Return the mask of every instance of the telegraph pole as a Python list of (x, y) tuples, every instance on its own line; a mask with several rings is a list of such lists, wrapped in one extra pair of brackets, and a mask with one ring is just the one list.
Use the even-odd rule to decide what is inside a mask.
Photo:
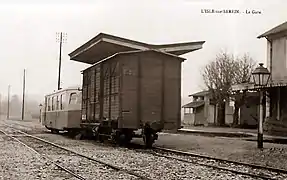
[(2, 105), (1, 97), (2, 97), (0, 93), (0, 121), (2, 118), (2, 111), (1, 106), (2, 108), (1, 104)]
[(22, 120), (24, 120), (25, 110), (25, 70), (24, 68), (23, 81), (23, 90), (22, 105)]
[(10, 103), (10, 85), (8, 85), (8, 97), (7, 110), (7, 119), (9, 119)]
[(60, 32), (56, 33), (56, 41), (59, 42), (59, 65), (58, 69), (59, 67), (58, 72), (58, 90), (62, 89), (61, 88), (60, 82), (61, 80), (61, 68), (62, 52), (62, 44), (66, 42), (67, 38), (67, 34), (62, 32), (58, 33)]

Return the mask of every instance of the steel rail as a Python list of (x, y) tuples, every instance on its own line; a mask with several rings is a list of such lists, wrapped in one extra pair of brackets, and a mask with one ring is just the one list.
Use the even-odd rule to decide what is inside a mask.
[[(0, 130), (0, 132), (4, 134), (6, 136), (18, 142), (33, 152), (49, 161), (51, 163), (58, 167), (66, 172), (67, 172), (73, 176), (81, 180), (85, 180), (87, 179), (75, 173), (59, 164), (53, 161), (47, 157), (41, 154), (33, 148), (24, 143), (12, 135), (8, 134), (2, 130)], [(39, 160), (41, 159), (39, 158), (38, 158)]]
[[(154, 147), (153, 149), (169, 153), (172, 153), (184, 156), (189, 156), (203, 158), (211, 160), (214, 160), (222, 163), (226, 162), (227, 163), (231, 163), (237, 165), (245, 166), (256, 169), (266, 170), (272, 172), (287, 174), (287, 170), (268, 167), (253, 164), (243, 163), (245, 162), (240, 162), (224, 159), (208, 156), (194, 153), (190, 152), (188, 152), (172, 149), (158, 147)], [(267, 179), (272, 179), (271, 177), (267, 176), (259, 175), (241, 171), (238, 171), (233, 169), (211, 165), (206, 164), (202, 163), (197, 163), (196, 164), (204, 166), (208, 166), (210, 167), (224, 170), (239, 174), (250, 176), (258, 178)], [(170, 156), (164, 155), (159, 154), (154, 152), (155, 155), (164, 157), (169, 158), (175, 159), (181, 161), (191, 163), (195, 163), (195, 162), (190, 161), (192, 160), (187, 160)]]
[(99, 163), (115, 170), (124, 172), (137, 177), (143, 180), (154, 180), (149, 178), (132, 171), (125, 169), (109, 163), (102, 161), (86, 155), (82, 154), (70, 149), (59, 145), (41, 138), (40, 138), (36, 136), (31, 135), (19, 130), (16, 130), (20, 133), (29, 137), (33, 138), (51, 145), (58, 148), (72, 153), (77, 155), (95, 162)]

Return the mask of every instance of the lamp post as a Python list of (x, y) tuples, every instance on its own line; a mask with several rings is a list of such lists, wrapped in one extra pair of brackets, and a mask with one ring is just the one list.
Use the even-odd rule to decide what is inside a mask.
[(263, 148), (263, 118), (264, 114), (263, 110), (264, 98), (264, 89), (263, 89), (268, 83), (270, 77), (270, 73), (267, 68), (263, 67), (263, 63), (259, 63), (259, 65), (252, 73), (253, 78), (255, 85), (259, 87), (258, 90), (260, 94), (260, 112), (259, 116), (260, 116), (258, 124), (258, 137), (257, 142), (258, 148)]
[(41, 122), (41, 116), (42, 108), (42, 104), (39, 105), (40, 109), (40, 113), (39, 122)]

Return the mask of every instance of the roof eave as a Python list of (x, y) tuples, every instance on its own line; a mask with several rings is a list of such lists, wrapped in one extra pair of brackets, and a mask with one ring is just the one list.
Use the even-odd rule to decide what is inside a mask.
[(268, 37), (266, 36), (271, 36), (282, 33), (282, 32), (287, 31), (287, 21), (285, 22), (284, 22), (277, 26), (267, 31), (261, 35), (256, 38)]
[(85, 60), (84, 59), (80, 60), (82, 58), (78, 56), (80, 56), (85, 52), (90, 50), (91, 49), (96, 45), (102, 42), (105, 43), (113, 44), (127, 48), (127, 51), (132, 50), (143, 50), (154, 49), (178, 56), (181, 55), (194, 51), (198, 50), (203, 48), (203, 43), (204, 45), (205, 41), (189, 42), (179, 43), (158, 45), (148, 44), (136, 41), (115, 36), (107, 34), (101, 33), (99, 33), (99, 34), (84, 44), (82, 45), (72, 52), (68, 54), (70, 56), (70, 60), (76, 60), (74, 61), (84, 62), (90, 64), (94, 64), (90, 62), (85, 62)]
[(194, 51), (199, 50), (203, 48), (203, 43), (204, 45), (205, 41), (201, 41), (199, 42), (180, 43), (174, 44), (172, 46), (166, 45), (162, 45), (162, 47), (158, 46), (155, 46), (155, 48), (161, 51), (168, 52), (166, 53), (177, 55), (181, 55)]

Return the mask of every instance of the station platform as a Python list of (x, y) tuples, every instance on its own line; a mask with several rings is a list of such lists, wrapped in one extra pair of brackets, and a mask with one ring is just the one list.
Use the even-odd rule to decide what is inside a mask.
[[(186, 126), (178, 130), (178, 133), (185, 133), (210, 137), (223, 137), (240, 138), (244, 140), (251, 141), (256, 141), (257, 139), (257, 134), (258, 130), (256, 129), (242, 129), (238, 128), (222, 127), (214, 127), (194, 126)], [(287, 144), (287, 137), (285, 136), (278, 136), (270, 135), (266, 133), (265, 132), (263, 136), (264, 142), (278, 143), (283, 144)]]

